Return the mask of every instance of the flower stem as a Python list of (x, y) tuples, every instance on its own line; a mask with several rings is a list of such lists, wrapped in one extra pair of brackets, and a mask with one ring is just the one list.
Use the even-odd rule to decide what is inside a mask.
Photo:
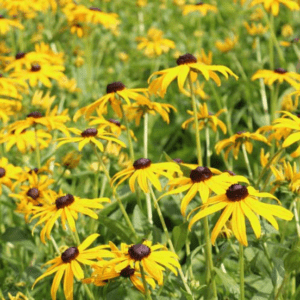
[[(264, 114), (265, 114), (266, 124), (270, 124), (270, 118), (268, 110), (268, 103), (267, 98), (264, 81), (261, 77), (259, 80), (260, 86), (260, 91), (262, 99), (262, 103)], [(261, 67), (262, 67), (262, 60), (260, 46), (260, 40), (258, 36), (256, 39), (256, 52), (257, 60)]]
[(279, 89), (279, 83), (277, 82), (274, 89), (274, 86), (270, 87), (272, 88), (271, 93), (271, 107), (270, 111), (271, 115), (271, 121), (274, 121), (276, 116), (276, 112), (278, 99)]
[(142, 263), (140, 263), (140, 268), (142, 279), (143, 284), (145, 291), (145, 299), (148, 300), (152, 300), (152, 298), (149, 292), (148, 285), (147, 287), (147, 282), (145, 277), (145, 273)]
[(211, 154), (210, 147), (210, 143), (209, 128), (207, 123), (205, 128), (206, 144), (206, 167), (210, 167), (210, 160)]
[(41, 166), (40, 153), (38, 138), (36, 126), (34, 126), (35, 134), (36, 150), (36, 157), (38, 168), (42, 167)]
[[(138, 239), (138, 237), (134, 228), (127, 213), (117, 192), (115, 191), (113, 191), (115, 197), (121, 210), (126, 222), (133, 234), (136, 240)], [(95, 145), (93, 145), (94, 149), (96, 150), (95, 152), (97, 156), (99, 162), (109, 182), (110, 180), (111, 182), (111, 178), (105, 165), (100, 155), (99, 154)]]
[(239, 259), (240, 277), (240, 300), (245, 300), (244, 285), (244, 250), (243, 245), (239, 243)]
[(58, 255), (62, 255), (61, 254), (59, 250), (58, 246), (52, 235), (50, 235), (50, 239)]
[(192, 80), (191, 75), (191, 71), (189, 74), (189, 82), (191, 95), (193, 111), (194, 113), (194, 119), (196, 136), (197, 154), (198, 163), (201, 167), (203, 165), (202, 158), (201, 144), (199, 126), (197, 112), (196, 100), (195, 97)]
[(300, 228), (299, 219), (299, 215), (297, 207), (297, 197), (295, 201), (294, 200), (293, 210), (295, 218), (296, 226), (296, 227), (298, 238), (300, 238)]
[(253, 175), (250, 164), (247, 153), (246, 148), (244, 142), (242, 145), (242, 149), (245, 161), (248, 171), (249, 176), (252, 181), (253, 179)]
[[(270, 69), (273, 70), (274, 70), (274, 55), (273, 40), (271, 36), (269, 39), (269, 57)], [(270, 19), (270, 21), (266, 15), (267, 22), (269, 23), (269, 24), (271, 35), (273, 31), (274, 19), (273, 15), (271, 13)]]
[[(153, 199), (154, 205), (156, 209), (163, 228), (163, 230), (165, 234), (170, 248), (172, 252), (176, 253), (174, 246), (171, 239), (163, 216), (158, 203), (151, 184), (149, 184), (150, 193), (151, 193)], [(187, 293), (191, 295), (192, 299), (194, 299), (193, 295), (189, 286), (187, 283), (187, 282), (180, 265), (179, 269), (178, 267), (178, 272), (180, 276)]]
[(130, 158), (132, 161), (133, 163), (135, 159), (134, 158), (134, 153), (132, 141), (130, 133), (129, 124), (127, 117), (124, 110), (123, 105), (121, 105), (121, 107), (123, 118), (125, 124), (127, 135), (128, 142), (129, 146)]

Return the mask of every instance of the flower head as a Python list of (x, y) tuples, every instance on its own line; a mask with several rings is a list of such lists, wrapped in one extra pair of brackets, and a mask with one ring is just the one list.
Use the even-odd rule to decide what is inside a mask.
[(258, 214), (268, 221), (278, 230), (278, 224), (273, 215), (285, 220), (290, 220), (293, 218), (293, 214), (289, 210), (277, 205), (267, 204), (259, 201), (256, 197), (267, 197), (277, 199), (276, 197), (269, 193), (261, 193), (250, 186), (248, 187), (238, 184), (233, 184), (228, 188), (224, 194), (215, 196), (211, 198), (202, 206), (200, 211), (194, 215), (190, 221), (189, 228), (190, 230), (194, 223), (206, 216), (218, 211), (224, 209), (212, 232), (211, 239), (213, 246), (219, 233), (230, 217), (231, 219), (232, 231), (240, 243), (246, 246), (248, 245), (245, 222), (245, 215), (249, 220), (251, 225), (257, 238), (259, 238), (261, 234), (261, 229), (260, 222), (257, 216)]
[[(219, 72), (228, 78), (228, 75), (232, 75), (237, 79), (238, 77), (228, 68), (224, 66), (218, 65), (207, 65), (203, 63), (197, 62), (197, 59), (191, 54), (187, 54), (180, 56), (177, 60), (177, 67), (175, 67), (159, 71), (153, 73), (148, 80), (150, 82), (149, 89), (151, 93), (157, 94), (162, 97), (165, 95), (167, 88), (173, 80), (177, 78), (179, 90), (182, 91), (184, 90), (184, 83), (191, 72), (192, 81), (195, 81), (199, 73), (203, 75), (206, 80), (208, 80), (211, 78), (215, 81), (217, 85), (221, 85), (220, 77), (215, 72)], [(161, 75), (161, 76), (151, 81), (152, 77), (156, 75)]]
[(187, 4), (183, 6), (183, 15), (186, 15), (196, 11), (201, 13), (204, 16), (206, 16), (208, 11), (211, 11), (216, 13), (218, 10), (216, 6), (214, 5), (208, 4), (201, 1), (195, 4)]
[(233, 36), (232, 38), (227, 37), (224, 41), (221, 41), (219, 40), (215, 42), (215, 45), (218, 50), (224, 53), (228, 52), (234, 48), (238, 41), (238, 37), (237, 36)]
[(271, 12), (275, 16), (277, 16), (279, 12), (279, 9), (280, 3), (284, 5), (289, 9), (293, 11), (294, 10), (299, 10), (300, 8), (298, 4), (298, 3), (293, 0), (252, 0), (250, 4), (251, 7), (256, 5), (263, 4), (266, 11)]

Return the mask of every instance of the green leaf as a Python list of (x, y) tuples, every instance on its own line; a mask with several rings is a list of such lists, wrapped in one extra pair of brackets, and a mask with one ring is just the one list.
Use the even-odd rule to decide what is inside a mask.
[(116, 220), (114, 220), (104, 216), (100, 216), (98, 220), (100, 223), (107, 227), (110, 231), (111, 232), (118, 236), (123, 242), (131, 244), (132, 242), (133, 244), (134, 237), (130, 230), (127, 228), (129, 227), (120, 222)]
[(27, 232), (17, 227), (8, 227), (5, 232), (1, 235), (0, 239), (7, 242), (18, 242), (26, 240), (31, 240), (31, 235)]
[(178, 226), (175, 226), (172, 231), (172, 238), (174, 247), (176, 252), (179, 252), (185, 244), (187, 235), (188, 235), (188, 222), (186, 222)]
[(151, 230), (151, 226), (148, 220), (144, 214), (140, 209), (138, 205), (136, 205), (133, 212), (132, 219), (132, 223), (138, 235), (145, 236), (145, 237), (149, 234)]
[(293, 250), (289, 252), (289, 253), (286, 257), (284, 261), (284, 265), (287, 272), (291, 272), (295, 270), (298, 270), (300, 266), (300, 252), (297, 248), (297, 250)]
[(225, 273), (221, 270), (217, 268), (214, 268), (215, 271), (217, 275), (222, 282), (226, 290), (232, 294), (237, 295), (241, 294), (240, 293), (239, 285), (236, 282), (228, 273)]

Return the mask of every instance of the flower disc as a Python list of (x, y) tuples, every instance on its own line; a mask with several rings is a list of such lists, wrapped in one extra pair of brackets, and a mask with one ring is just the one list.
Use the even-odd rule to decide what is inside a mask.
[(37, 111), (33, 111), (35, 112), (31, 112), (31, 113), (26, 116), (28, 117), (39, 118), (43, 117), (42, 113), (41, 113)]
[(66, 263), (70, 262), (76, 258), (79, 254), (79, 251), (77, 247), (70, 247), (61, 254), (61, 258), (64, 263)]
[(128, 254), (129, 254), (131, 258), (137, 261), (139, 261), (146, 257), (150, 255), (151, 251), (149, 247), (143, 244), (138, 244), (131, 246), (128, 250)]
[(55, 202), (57, 209), (60, 209), (70, 205), (74, 202), (74, 197), (70, 194), (68, 194), (65, 196), (57, 198)]
[(98, 132), (97, 129), (93, 128), (89, 128), (85, 130), (81, 133), (82, 138), (83, 137), (92, 137), (96, 136)]
[(25, 53), (24, 52), (21, 52), (17, 53), (15, 57), (16, 59), (20, 59), (25, 57)]
[(151, 160), (146, 158), (141, 158), (137, 160), (133, 163), (133, 166), (135, 170), (141, 169), (144, 169), (150, 166), (151, 164)]
[(191, 54), (187, 53), (188, 54), (183, 55), (178, 58), (176, 62), (177, 62), (178, 65), (188, 64), (191, 63), (197, 63), (197, 61), (196, 57)]
[(124, 90), (125, 89), (125, 85), (121, 82), (114, 82), (112, 83), (107, 85), (107, 93), (111, 93)]
[(112, 123), (120, 127), (121, 125), (122, 124), (118, 121), (114, 119), (111, 119), (107, 120), (111, 123)]
[(125, 267), (125, 268), (121, 270), (120, 274), (122, 277), (126, 277), (126, 278), (131, 276), (135, 273), (135, 269), (131, 268), (129, 267), (131, 266), (129, 266)]
[(190, 176), (190, 177), (193, 182), (194, 183), (204, 181), (212, 177), (212, 173), (209, 168), (205, 167), (202, 167), (200, 166), (195, 169), (191, 171)]
[(31, 72), (37, 72), (41, 70), (41, 66), (37, 64), (33, 64), (31, 68)]
[(273, 71), (279, 74), (283, 74), (287, 73), (287, 70), (286, 70), (282, 68), (278, 68)]
[(0, 167), (0, 178), (4, 177), (6, 173), (6, 170), (4, 168)]
[(239, 184), (233, 184), (227, 189), (226, 194), (227, 198), (231, 201), (238, 201), (242, 200), (248, 196), (249, 195), (248, 191), (246, 187)]
[(36, 188), (32, 188), (27, 191), (27, 196), (28, 196), (35, 200), (39, 197), (39, 190)]

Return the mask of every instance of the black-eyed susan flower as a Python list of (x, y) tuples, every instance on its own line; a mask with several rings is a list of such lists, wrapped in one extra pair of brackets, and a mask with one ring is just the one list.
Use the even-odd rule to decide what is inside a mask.
[(51, 231), (53, 227), (56, 220), (60, 217), (64, 229), (66, 230), (66, 222), (73, 232), (77, 231), (76, 230), (75, 222), (78, 218), (78, 213), (83, 214), (95, 219), (98, 219), (98, 215), (91, 209), (102, 209), (103, 207), (102, 202), (110, 202), (110, 198), (98, 198), (92, 199), (80, 198), (76, 196), (69, 194), (64, 195), (60, 192), (59, 194), (55, 195), (56, 194), (45, 195), (47, 203), (51, 203), (50, 205), (46, 205), (34, 207), (34, 215), (30, 221), (39, 218), (33, 229), (34, 230), (36, 226), (44, 224), (40, 234), (41, 240), (45, 244), (45, 237), (50, 238)]
[(95, 24), (100, 24), (109, 29), (115, 29), (120, 23), (119, 17), (118, 14), (114, 13), (110, 13), (102, 11), (100, 8), (96, 7), (91, 7), (87, 10), (86, 17), (86, 21)]
[(167, 53), (170, 49), (174, 49), (175, 48), (175, 44), (172, 40), (166, 39), (163, 38), (163, 31), (160, 30), (156, 28), (153, 27), (149, 29), (147, 33), (147, 37), (137, 37), (136, 40), (140, 42), (137, 47), (138, 50), (143, 50), (144, 48), (144, 54), (149, 57), (152, 57), (159, 56), (164, 53)]
[(39, 149), (43, 149), (48, 147), (52, 140), (52, 135), (48, 133), (41, 129), (36, 130), (38, 131), (24, 129), (20, 132), (13, 131), (5, 133), (0, 133), (0, 144), (5, 143), (5, 151), (9, 152), (8, 151), (15, 145), (20, 152), (23, 153), (33, 151), (37, 148), (37, 140)]
[(50, 78), (55, 80), (58, 81), (64, 76), (63, 72), (65, 69), (64, 67), (60, 65), (42, 64), (32, 64), (31, 68), (29, 69), (24, 70), (16, 71), (11, 74), (11, 77), (16, 78), (23, 80), (28, 80), (30, 86), (34, 87), (40, 82), (47, 87), (52, 87), (52, 82), (51, 84)]
[[(29, 300), (29, 298), (27, 296), (20, 292), (16, 292), (18, 293), (14, 296), (10, 293), (8, 293), (9, 300)], [(5, 298), (2, 298), (2, 300), (5, 300)]]
[(22, 171), (22, 169), (13, 165), (8, 163), (8, 159), (6, 157), (2, 157), (1, 159), (0, 157), (0, 195), (2, 195), (2, 184), (10, 188), (11, 188), (13, 184), (12, 180), (17, 180), (19, 176)]
[(122, 242), (120, 251), (112, 242), (110, 242), (111, 250), (117, 257), (107, 262), (106, 266), (112, 266), (116, 272), (120, 272), (129, 266), (131, 268), (139, 268), (140, 263), (148, 275), (155, 279), (160, 286), (163, 282), (163, 272), (166, 268), (173, 272), (177, 276), (177, 272), (176, 268), (180, 268), (180, 265), (178, 261), (178, 257), (175, 253), (170, 251), (164, 246), (159, 244), (153, 245), (151, 241), (146, 241), (140, 244), (130, 245), (123, 244)]
[(160, 182), (158, 178), (161, 175), (167, 177), (168, 179), (172, 179), (172, 175), (175, 171), (181, 173), (180, 167), (175, 163), (171, 162), (159, 163), (152, 164), (151, 160), (146, 158), (140, 158), (134, 162), (131, 166), (119, 172), (112, 177), (111, 184), (112, 185), (117, 181), (116, 187), (129, 178), (129, 186), (132, 192), (136, 191), (134, 185), (136, 180), (140, 187), (145, 193), (149, 193), (148, 183), (148, 179), (152, 183), (155, 188), (160, 191), (162, 190)]
[(75, 122), (80, 116), (85, 115), (88, 119), (92, 112), (93, 112), (98, 108), (103, 114), (107, 114), (107, 104), (110, 103), (113, 109), (119, 117), (122, 117), (121, 104), (122, 106), (121, 98), (129, 105), (131, 104), (130, 99), (135, 100), (147, 98), (148, 91), (146, 88), (128, 89), (125, 86), (122, 82), (115, 82), (108, 84), (106, 90), (107, 94), (97, 100), (93, 103), (87, 106), (80, 109), (75, 113), (74, 118)]
[(261, 35), (267, 32), (268, 30), (268, 26), (263, 26), (263, 24), (261, 23), (257, 23), (259, 24), (251, 23), (249, 26), (248, 22), (244, 22), (244, 25), (248, 33), (249, 34), (253, 36), (254, 35)]
[(228, 37), (223, 41), (219, 40), (215, 42), (215, 45), (218, 50), (224, 53), (226, 53), (232, 50), (236, 45), (238, 41), (238, 37), (234, 35), (233, 37)]
[(36, 43), (35, 46), (35, 52), (42, 55), (46, 57), (48, 61), (48, 64), (54, 65), (58, 65), (62, 66), (64, 63), (64, 52), (58, 52), (54, 51), (50, 45), (43, 42), (39, 43)]
[(285, 81), (294, 87), (295, 87), (299, 86), (300, 80), (300, 74), (294, 72), (290, 72), (282, 68), (278, 68), (273, 71), (271, 70), (258, 70), (251, 78), (251, 80), (255, 80), (261, 78), (263, 78), (265, 83), (266, 84), (270, 86), (276, 81), (277, 81), (281, 84), (284, 80)]
[[(180, 187), (175, 188), (161, 196), (159, 199), (168, 195), (178, 194), (183, 192), (188, 191), (181, 201), (181, 212), (183, 216), (186, 214), (186, 210), (188, 205), (198, 192), (202, 201), (202, 203), (206, 203), (208, 199), (211, 192), (212, 191), (217, 194), (221, 194), (225, 192), (228, 187), (232, 184), (240, 181), (244, 182), (248, 182), (247, 179), (242, 176), (230, 176), (226, 173), (221, 174), (221, 172), (217, 169), (200, 166), (190, 171), (190, 176), (185, 178), (185, 176), (177, 178), (170, 180), (168, 184), (172, 188), (178, 186)], [(213, 173), (218, 175), (214, 177)]]
[[(184, 84), (190, 72), (192, 77), (192, 81), (195, 81), (199, 72), (203, 75), (206, 80), (208, 80), (211, 78), (215, 81), (217, 85), (221, 85), (220, 77), (215, 72), (219, 72), (228, 78), (228, 75), (232, 75), (237, 79), (238, 77), (227, 67), (220, 65), (208, 65), (198, 62), (196, 58), (191, 54), (187, 54), (180, 56), (177, 60), (177, 67), (175, 67), (159, 71), (153, 73), (148, 80), (148, 82), (152, 81), (149, 86), (149, 90), (151, 93), (161, 95), (159, 96), (164, 97), (167, 89), (171, 82), (177, 78), (178, 86), (180, 91), (184, 90)], [(157, 75), (161, 75), (161, 76), (151, 81), (152, 77)]]
[[(300, 119), (298, 116), (294, 115), (291, 113), (286, 111), (282, 111), (283, 115), (281, 118), (278, 118), (274, 120), (274, 126), (273, 124), (274, 129), (278, 128), (279, 129), (286, 129), (291, 131), (294, 130), (294, 132), (290, 133), (285, 139), (282, 145), (284, 148), (289, 146), (295, 143), (300, 140)], [(300, 145), (291, 155), (292, 157), (296, 157), (300, 156)]]
[(281, 31), (281, 35), (286, 38), (290, 37), (292, 36), (294, 32), (293, 27), (289, 24), (285, 24), (284, 26), (283, 24)]
[(204, 16), (206, 16), (209, 10), (216, 13), (218, 10), (216, 6), (214, 5), (208, 4), (201, 1), (195, 4), (187, 4), (183, 6), (183, 15), (186, 15), (193, 12), (199, 12)]
[[(204, 105), (200, 104), (198, 105), (199, 109), (199, 111), (197, 115), (199, 121), (199, 125), (198, 129), (200, 130), (204, 128), (206, 124), (210, 126), (215, 132), (217, 131), (217, 127), (219, 126), (225, 135), (227, 131), (226, 125), (220, 120), (218, 118), (219, 115), (226, 110), (224, 109), (219, 110), (216, 114), (209, 113), (208, 110), (206, 103), (202, 104)], [(190, 123), (194, 122), (194, 117), (187, 119), (182, 125), (182, 128), (186, 129)], [(193, 112), (189, 110), (188, 109), (188, 114), (193, 116)]]
[(256, 197), (265, 197), (272, 198), (277, 200), (277, 198), (270, 193), (260, 192), (256, 190), (251, 186), (247, 187), (239, 184), (233, 184), (228, 188), (224, 194), (215, 196), (211, 198), (201, 207), (202, 209), (193, 216), (189, 224), (189, 230), (193, 225), (193, 224), (204, 217), (223, 209), (224, 209), (212, 232), (211, 239), (213, 246), (220, 231), (229, 219), (231, 216), (232, 231), (239, 242), (245, 246), (249, 245), (248, 244), (246, 232), (245, 217), (249, 220), (252, 227), (257, 238), (261, 237), (261, 227), (259, 219), (257, 215), (260, 215), (268, 221), (278, 230), (278, 224), (274, 216), (278, 217), (285, 220), (290, 220), (293, 218), (293, 214), (288, 210), (278, 205), (267, 204), (259, 201)]
[(218, 142), (215, 146), (216, 152), (218, 154), (220, 153), (222, 149), (223, 149), (227, 147), (229, 148), (225, 151), (225, 159), (228, 159), (229, 152), (233, 149), (233, 155), (235, 159), (237, 159), (240, 148), (242, 144), (245, 144), (246, 149), (248, 153), (252, 154), (253, 146), (251, 140), (255, 140), (263, 142), (268, 144), (269, 143), (267, 139), (262, 135), (257, 132), (253, 133), (248, 132), (244, 131), (240, 131), (235, 134), (229, 138)]
[[(128, 266), (123, 269), (119, 271), (115, 270), (114, 265), (107, 266), (107, 261), (101, 260), (91, 266), (94, 270), (90, 278), (87, 278), (82, 281), (85, 283), (92, 283), (97, 286), (103, 286), (107, 284), (109, 280), (117, 278), (129, 278), (133, 284), (137, 289), (143, 293), (145, 293), (145, 289), (142, 281), (142, 277), (138, 265), (132, 267)], [(115, 257), (122, 257), (124, 254), (112, 243), (110, 243), (111, 250)], [(156, 285), (154, 280), (149, 276), (145, 275), (146, 282), (154, 289)]]
[(110, 251), (105, 249), (109, 247), (107, 245), (97, 246), (91, 249), (87, 249), (96, 239), (100, 234), (93, 234), (88, 237), (77, 247), (71, 247), (64, 251), (60, 256), (49, 261), (44, 265), (53, 265), (47, 269), (45, 273), (36, 279), (34, 283), (32, 288), (42, 279), (54, 273), (56, 273), (53, 280), (51, 290), (51, 296), (52, 300), (56, 300), (56, 294), (63, 276), (64, 276), (64, 280), (63, 284), (64, 288), (64, 294), (67, 300), (73, 300), (73, 288), (74, 284), (73, 279), (75, 275), (77, 280), (82, 280), (84, 277), (84, 272), (81, 266), (84, 265), (90, 265), (94, 264), (97, 257), (113, 257)]
[(3, 122), (4, 124), (7, 123), (10, 117), (16, 114), (16, 112), (20, 111), (22, 107), (22, 105), (20, 101), (10, 100), (4, 99), (0, 99), (0, 118)]
[(173, 106), (171, 104), (154, 102), (146, 99), (140, 99), (135, 102), (129, 106), (127, 105), (124, 106), (125, 114), (126, 114), (129, 121), (131, 120), (135, 120), (136, 127), (137, 126), (139, 126), (141, 118), (146, 114), (144, 113), (148, 113), (152, 115), (156, 115), (156, 113), (160, 114), (163, 120), (164, 120), (168, 125), (170, 121), (169, 118), (169, 114), (171, 113), (171, 109), (177, 113), (177, 109)]
[(103, 152), (104, 148), (103, 144), (97, 139), (103, 140), (110, 141), (112, 141), (122, 146), (122, 147), (126, 147), (126, 146), (122, 141), (118, 140), (114, 134), (106, 132), (103, 127), (102, 129), (89, 128), (83, 131), (80, 130), (76, 128), (69, 128), (68, 130), (73, 133), (77, 135), (77, 137), (67, 137), (58, 139), (59, 143), (58, 142), (57, 148), (67, 143), (79, 143), (78, 146), (78, 150), (81, 151), (83, 147), (89, 143), (91, 143), (95, 145), (99, 150)]
[(0, 35), (4, 35), (13, 28), (24, 29), (24, 27), (19, 21), (15, 20), (8, 19), (3, 16), (4, 15), (0, 15)]
[(263, 4), (266, 11), (270, 12), (275, 16), (277, 16), (279, 12), (280, 3), (284, 5), (289, 9), (293, 11), (294, 10), (299, 10), (300, 8), (298, 4), (298, 3), (293, 0), (252, 0), (250, 4), (251, 7), (256, 5)]
[(49, 91), (44, 95), (43, 96), (43, 91), (39, 90), (36, 90), (32, 98), (31, 104), (37, 107), (40, 107), (46, 110), (50, 108), (54, 101), (56, 97), (57, 96), (50, 96), (50, 91)]
[(28, 88), (28, 86), (24, 80), (7, 77), (3, 76), (0, 72), (0, 96), (4, 96), (6, 97), (18, 99), (22, 99), (22, 97), (20, 94), (20, 93), (26, 91), (24, 90)]

